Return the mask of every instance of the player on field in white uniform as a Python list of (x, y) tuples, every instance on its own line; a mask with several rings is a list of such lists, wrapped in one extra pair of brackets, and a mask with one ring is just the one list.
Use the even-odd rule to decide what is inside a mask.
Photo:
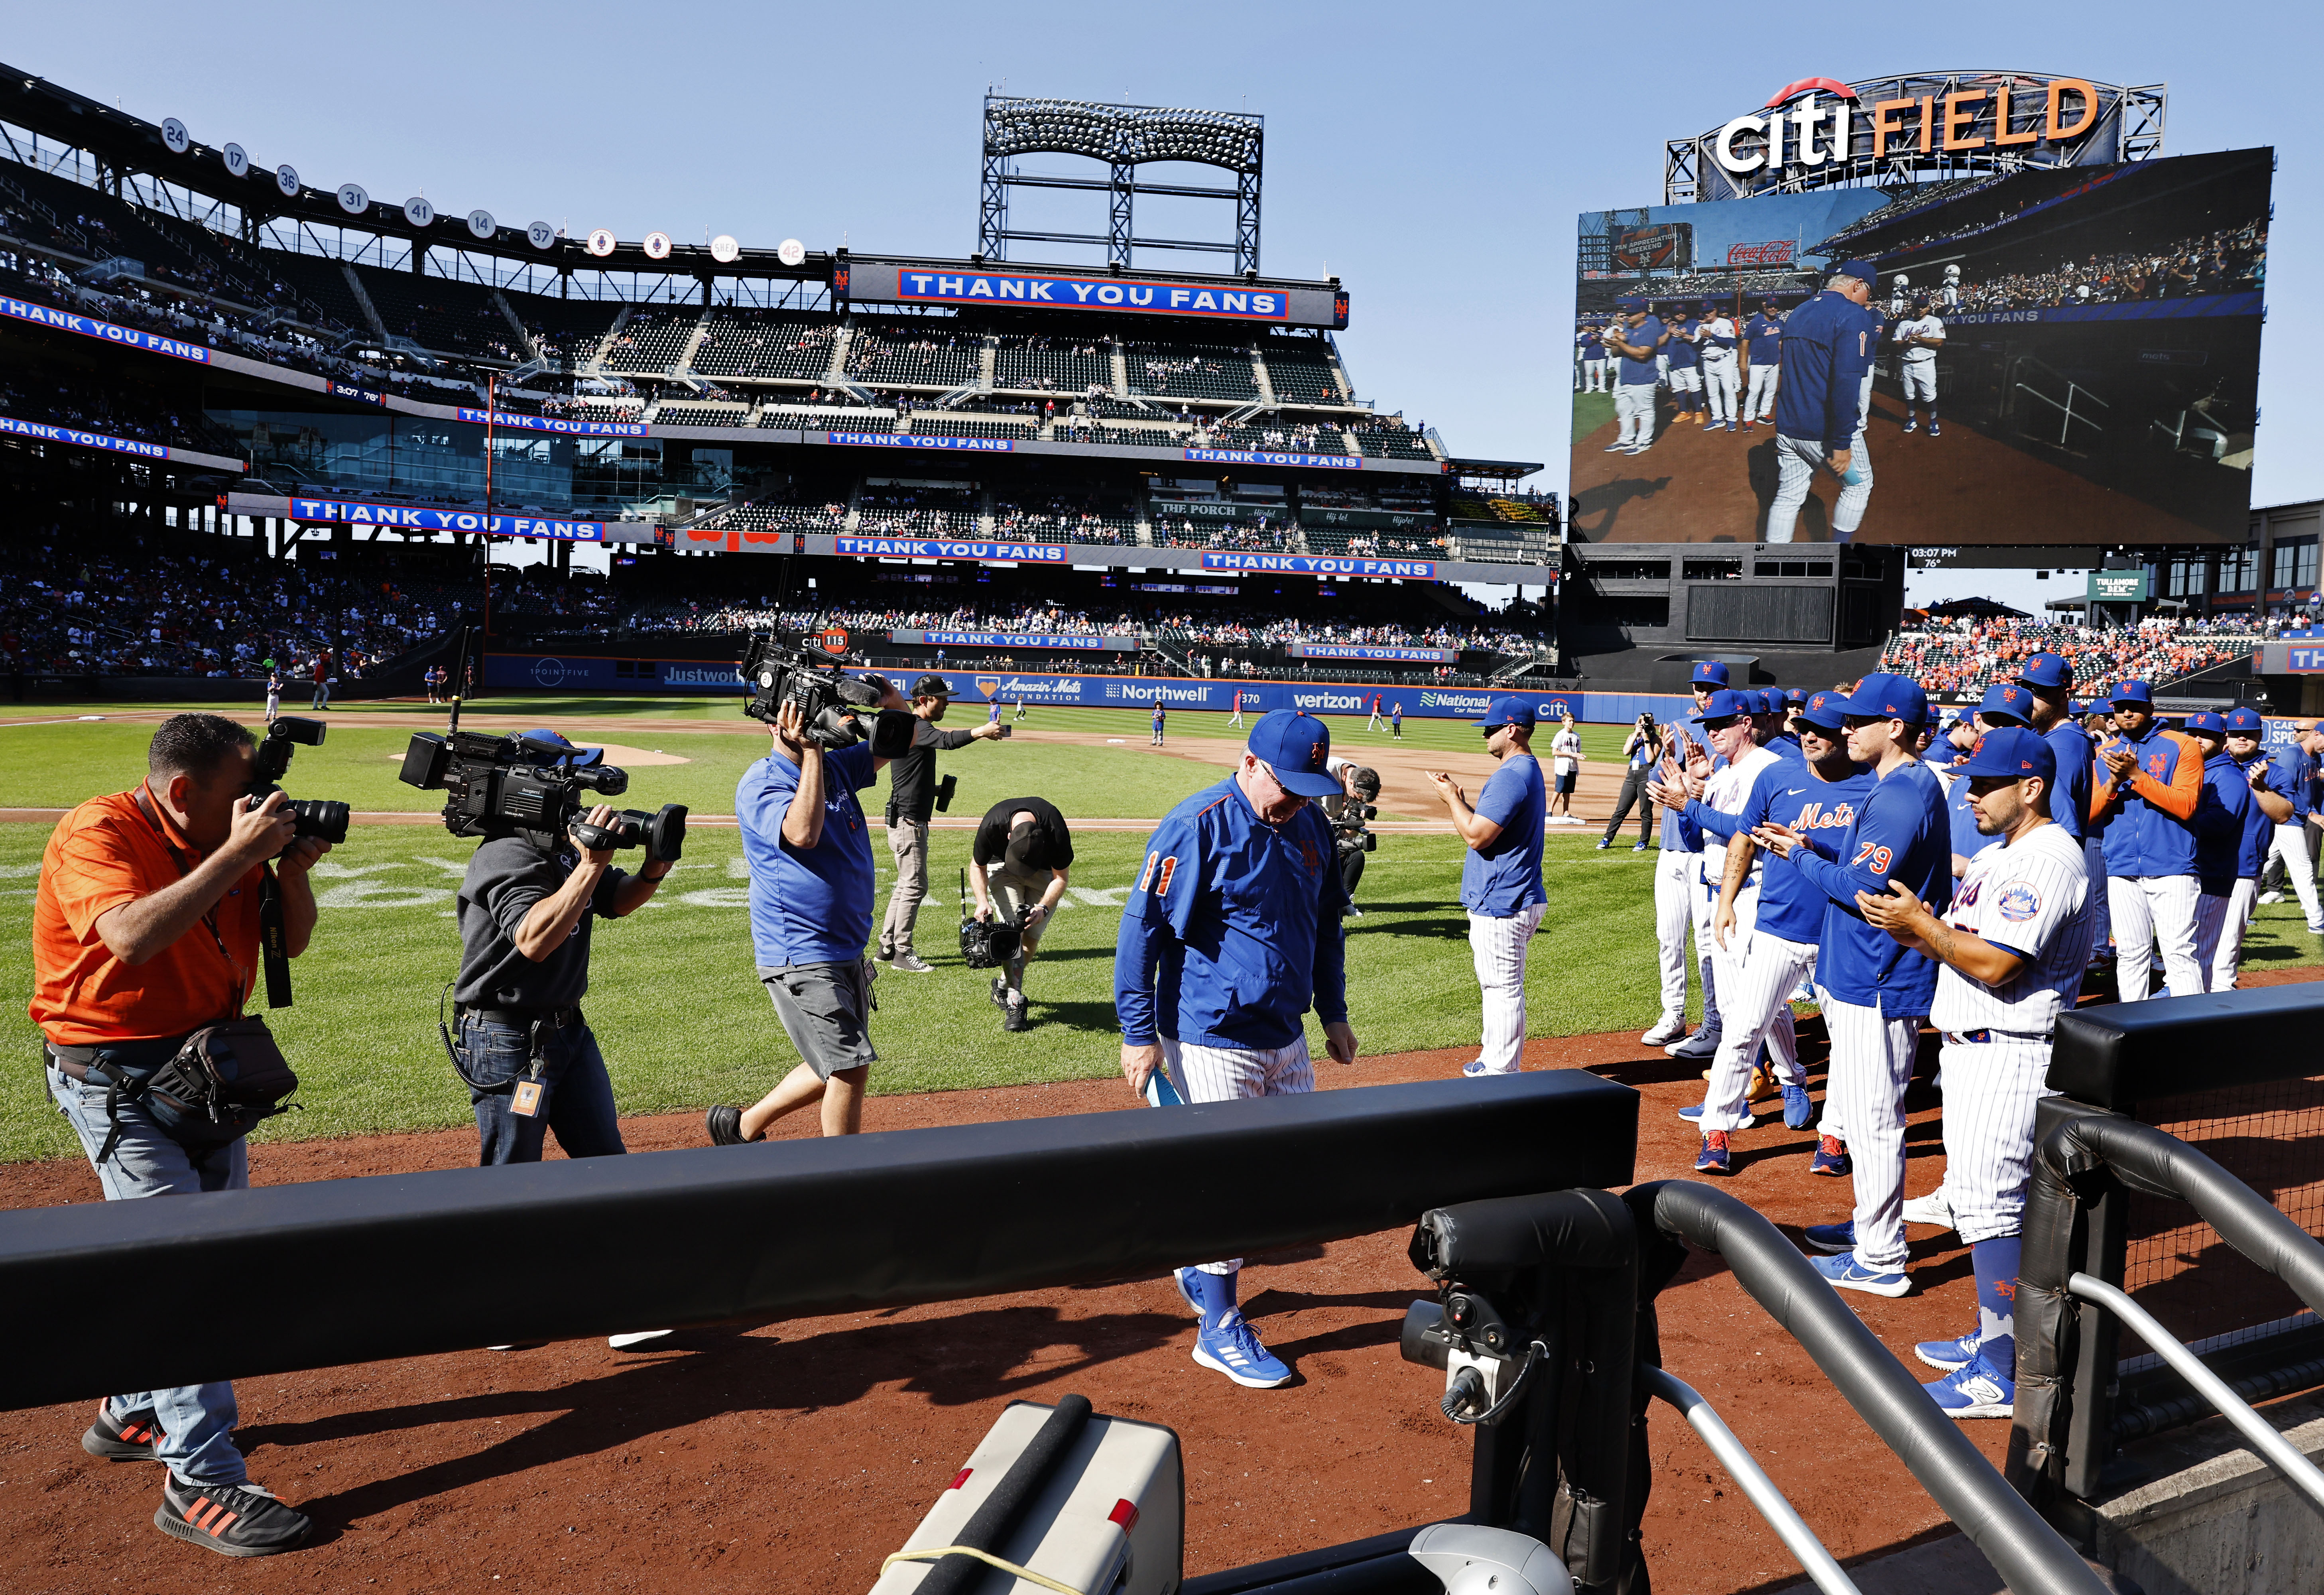
[(1988, 731), (1959, 767), (1969, 784), (1980, 829), (2000, 842), (1977, 853), (1941, 918), (1897, 882), (1886, 897), (1858, 899), (1867, 920), (1940, 964), (1930, 1019), (1941, 1033), (1946, 1182), (1961, 1239), (1969, 1244), (1978, 1298), (1978, 1323), (1956, 1340), (1920, 1343), (1914, 1353), (1948, 1376), (1926, 1387), (1941, 1409), (1959, 1418), (2009, 1417), (2014, 1410), (2014, 1314), (2024, 1194), (2030, 1175), (2036, 1103), (2052, 1092), (2044, 1084), (2056, 1016), (2075, 1002), (2085, 964), (2089, 884), (2081, 849), (2046, 814), (2055, 751), (2037, 732), (2013, 726)]
[(1691, 421), (1700, 426), (1704, 420), (1700, 319), (1683, 306), (1673, 306), (1669, 324), (1672, 334), (1663, 351), (1667, 362), (1666, 377), (1674, 407), (1673, 425)]
[[(1663, 1046), (1669, 1056), (1708, 1058), (1716, 1050), (1720, 1027), (1711, 963), (1707, 911), (1699, 927), (1695, 917), (1701, 844), (1699, 834), (1691, 836), (1676, 812), (1657, 807), (1658, 844), (1655, 881), (1655, 903), (1663, 1014), (1655, 1024), (1640, 1037), (1643, 1045)], [(1686, 941), (1691, 927), (1696, 934), (1695, 964), (1703, 983), (1703, 1021), (1696, 1035), (1689, 1037), (1685, 1022), (1689, 963)], [(1692, 666), (1691, 688), (1698, 712), (1729, 678), (1725, 664), (1708, 659)], [(1664, 780), (1674, 779), (1685, 768), (1692, 743), (1683, 725), (1669, 725), (1659, 770)]]
[(1605, 334), (1608, 349), (1618, 367), (1614, 392), (1618, 422), (1618, 438), (1605, 452), (1644, 453), (1655, 441), (1659, 355), (1670, 335), (1664, 324), (1648, 312), (1646, 300), (1627, 299), (1621, 301), (1622, 320)]
[(1900, 352), (1900, 375), (1907, 417), (1903, 431), (1908, 434), (1918, 429), (1917, 405), (1927, 409), (1929, 437), (1941, 437), (1937, 407), (1937, 355), (1945, 340), (1945, 325), (1924, 295), (1916, 301), (1912, 316), (1896, 323), (1892, 337)]
[(1702, 362), (1702, 378), (1706, 393), (1709, 417), (1705, 430), (1739, 429), (1738, 401), (1740, 380), (1737, 352), (1739, 339), (1738, 327), (1713, 302), (1705, 300), (1698, 333)]

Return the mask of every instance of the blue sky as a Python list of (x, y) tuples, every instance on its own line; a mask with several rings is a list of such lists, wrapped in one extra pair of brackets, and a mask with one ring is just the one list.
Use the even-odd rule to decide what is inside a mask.
[[(238, 142), (268, 166), (288, 161), (313, 185), (357, 181), (381, 199), (423, 192), (439, 207), (639, 236), (650, 230), (929, 254), (965, 254), (974, 240), (979, 105), (988, 85), (1015, 93), (1258, 111), (1268, 118), (1263, 264), (1270, 272), (1342, 275), (1353, 298), (1343, 348), (1360, 392), (1439, 428), (1462, 453), (1548, 462), (1538, 484), (1563, 488), (1573, 250), (1579, 212), (1659, 201), (1664, 143), (1750, 109), (1795, 78), (1974, 67), (2069, 72), (2103, 81), (2171, 83), (2168, 153), (2273, 144), (2279, 149), (2255, 502), (2324, 497), (2324, 332), (2312, 308), (2322, 290), (2313, 10), (2268, 0), (2200, 21), (2182, 5), (2128, 3), (2052, 15), (2019, 5), (1949, 4), (1916, 43), (1868, 12), (1858, 27), (1779, 23), (1748, 8), (1664, 0), (1651, 33), (1630, 34), (1600, 6), (1260, 4), (1230, 9), (1021, 5), (840, 6), (699, 3), (675, 10), (580, 4), (238, 5), (229, 14), (121, 0), (93, 12), (47, 5), (16, 14), (0, 58), (153, 120), (174, 114), (207, 143)], [(1156, 207), (1147, 219), (1182, 236), (1194, 219)]]

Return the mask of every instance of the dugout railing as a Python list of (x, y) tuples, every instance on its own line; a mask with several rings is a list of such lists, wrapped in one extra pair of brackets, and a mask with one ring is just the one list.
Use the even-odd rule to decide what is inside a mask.
[[(2324, 986), (2302, 983), (2089, 1009), (2060, 1018), (2047, 1083), (2060, 1093), (2037, 1109), (2035, 1167), (2029, 1188), (2017, 1314), (2020, 1369), (2010, 1462), (2011, 1480), (2077, 1538), (2089, 1538), (2088, 1505), (2107, 1494), (2123, 1445), (2213, 1415), (2220, 1404), (2168, 1346), (2148, 1343), (2101, 1295), (2116, 1291), (2167, 1330), (2236, 1400), (2255, 1404), (2324, 1386), (2324, 1277), (2301, 1263), (2324, 1229), (2324, 1084), (2317, 1038), (2324, 1025)], [(2099, 1288), (2071, 1290), (2078, 1274)]]

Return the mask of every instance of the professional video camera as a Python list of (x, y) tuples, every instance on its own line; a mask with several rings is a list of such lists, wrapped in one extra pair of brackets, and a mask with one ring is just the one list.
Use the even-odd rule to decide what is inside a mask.
[(1348, 779), (1354, 790), (1352, 795), (1325, 799), (1323, 806), (1333, 833), (1335, 849), (1342, 856), (1351, 853), (1368, 853), (1377, 850), (1378, 835), (1368, 830), (1368, 822), (1379, 816), (1375, 800), (1380, 789), (1380, 778), (1371, 768), (1357, 766), (1351, 770)]
[(398, 779), (418, 788), (447, 790), (442, 818), (456, 837), (523, 834), (540, 845), (553, 845), (567, 834), (592, 851), (644, 846), (650, 860), (675, 862), (681, 854), (688, 807), (668, 804), (653, 814), (631, 809), (614, 814), (604, 825), (574, 823), (586, 809), (584, 791), (608, 798), (624, 794), (630, 782), (627, 771), (606, 764), (572, 764), (573, 748), (532, 736), (511, 737), (456, 730), (444, 734), (416, 733), (408, 747)]
[(869, 681), (847, 675), (837, 658), (811, 651), (779, 630), (754, 634), (739, 668), (742, 678), (752, 686), (752, 695), (742, 706), (745, 715), (768, 724), (775, 723), (784, 703), (795, 703), (798, 706), (802, 739), (827, 751), (851, 746), (867, 734), (856, 717), (863, 711), (876, 710), (885, 694)]
[[(319, 746), (324, 742), (327, 727), (326, 722), (304, 717), (279, 716), (267, 729), (258, 745), (252, 779), (244, 793), (257, 803), (281, 790), (280, 781), (287, 772), (297, 745)], [(336, 845), (346, 840), (350, 807), (342, 801), (288, 799), (283, 807), (293, 818), (298, 837), (318, 837)]]

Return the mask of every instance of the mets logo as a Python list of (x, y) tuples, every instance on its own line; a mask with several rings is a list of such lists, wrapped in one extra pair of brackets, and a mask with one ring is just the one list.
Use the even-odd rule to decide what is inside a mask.
[(2038, 892), (2029, 884), (2022, 880), (2011, 883), (2002, 893), (1997, 903), (1998, 911), (2004, 919), (2015, 923), (2022, 923), (2031, 919), (2039, 912), (2041, 901)]
[(1844, 802), (1827, 809), (1821, 801), (1812, 801), (1803, 807), (1794, 824), (1794, 830), (1819, 828), (1849, 828), (1855, 819), (1852, 805)]
[(2147, 767), (2150, 773), (2159, 778), (2163, 775), (2165, 761), (2164, 753), (2158, 751), (2148, 756)]
[(979, 677), (973, 679), (978, 691), (989, 699), (996, 696), (1001, 687), (1001, 681), (995, 678)]
[(1311, 769), (1323, 769), (1327, 756), (1327, 747), (1323, 742), (1318, 742), (1311, 746), (1307, 761)]

